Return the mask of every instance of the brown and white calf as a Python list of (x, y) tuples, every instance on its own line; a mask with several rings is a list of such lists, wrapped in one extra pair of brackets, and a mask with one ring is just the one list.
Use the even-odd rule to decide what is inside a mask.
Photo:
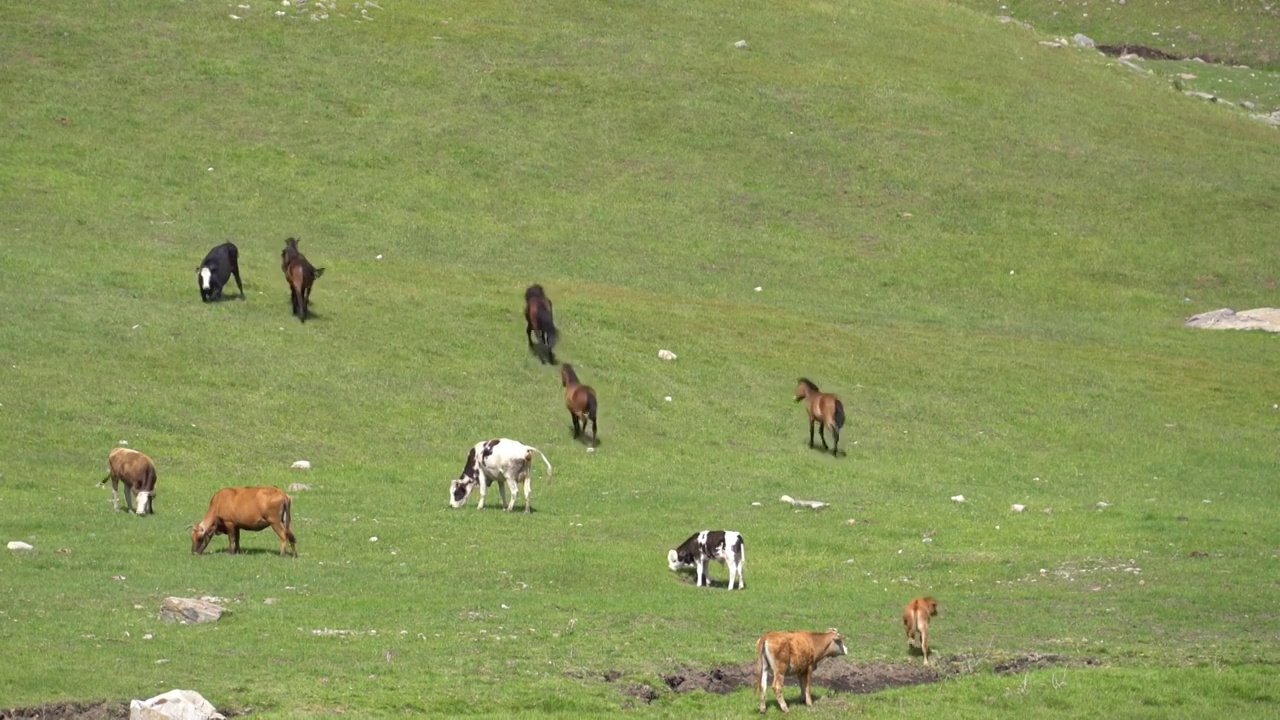
[[(145, 454), (129, 448), (117, 447), (110, 451), (108, 457), (108, 475), (98, 484), (102, 487), (109, 479), (112, 484), (112, 501), (114, 510), (119, 511), (119, 485), (123, 483), (126, 508), (139, 515), (154, 514), (153, 508), (157, 475), (153, 461)], [(135, 493), (137, 498), (135, 503), (133, 498)]]
[(215, 535), (226, 534), (229, 538), (229, 553), (239, 553), (239, 536), (241, 530), (258, 531), (271, 527), (280, 538), (280, 555), (284, 556), (287, 543), (293, 557), (297, 558), (296, 539), (290, 528), (291, 522), (291, 499), (285, 492), (274, 486), (225, 487), (213, 495), (203, 519), (192, 527), (192, 552), (201, 555)]
[(744, 588), (743, 569), (745, 558), (745, 550), (743, 538), (740, 532), (729, 530), (704, 530), (689, 537), (684, 543), (668, 552), (668, 566), (674, 572), (683, 567), (694, 566), (696, 570), (696, 586), (712, 586), (707, 569), (710, 560), (716, 560), (728, 566), (729, 572), (728, 589), (732, 590), (736, 581), (739, 589)]
[[(479, 501), (477, 509), (483, 509), (488, 485), (497, 481), (502, 502), (506, 511), (513, 510), (519, 491), (519, 486), (522, 481), (525, 499), (524, 512), (530, 513), (530, 470), (534, 453), (542, 457), (548, 471), (548, 483), (552, 476), (552, 466), (540, 450), (511, 439), (502, 438), (482, 441), (470, 448), (461, 476), (451, 482), (449, 505), (454, 508), (463, 506), (474, 488), (479, 487)], [(505, 492), (509, 488), (512, 495), (508, 503)]]
[(847, 654), (843, 637), (836, 629), (832, 628), (825, 632), (793, 631), (777, 631), (764, 634), (757, 640), (757, 671), (759, 675), (760, 713), (767, 712), (768, 675), (773, 674), (772, 684), (775, 697), (781, 710), (785, 713), (789, 711), (783, 695), (785, 677), (790, 675), (799, 676), (806, 705), (812, 706), (811, 684), (814, 670), (824, 658)]

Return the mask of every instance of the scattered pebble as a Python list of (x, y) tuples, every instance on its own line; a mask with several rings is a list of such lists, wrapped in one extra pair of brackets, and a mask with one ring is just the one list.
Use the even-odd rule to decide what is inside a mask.
[(381, 260), (383, 259), (383, 255), (382, 254), (378, 254), (375, 258), (377, 260)]
[(586, 448), (586, 452), (589, 453), (593, 453), (595, 452), (595, 448), (590, 446)]
[(754, 289), (755, 292), (762, 292), (762, 286), (756, 286)]
[(672, 397), (670, 396), (665, 396), (664, 399), (667, 402), (672, 402)]
[(950, 499), (955, 502), (960, 503), (965, 502), (965, 498), (962, 494), (960, 495), (952, 496)]
[(1098, 508), (1105, 508), (1111, 506), (1111, 504), (1104, 501), (1100, 501), (1096, 504)]
[(267, 598), (263, 600), (263, 604), (268, 605), (272, 605), (277, 603), (279, 599), (273, 598)]
[(10, 541), (6, 547), (10, 550), (33, 550), (34, 546), (22, 541)]
[(665, 360), (672, 360), (677, 359), (677, 355), (670, 351), (665, 349), (660, 349), (658, 352), (658, 358)]
[(1020, 513), (1026, 511), (1026, 506), (1022, 504), (1011, 504), (1011, 511)]
[(369, 539), (370, 542), (376, 542), (378, 541), (378, 537), (376, 536), (371, 536)]
[(762, 503), (757, 501), (751, 503), (752, 506), (762, 506)]
[(301, 483), (293, 483), (288, 486), (288, 490), (291, 492), (312, 490), (312, 488), (309, 484)]
[(312, 466), (310, 462), (306, 460), (298, 460), (291, 465), (291, 469), (296, 469), (309, 470)]

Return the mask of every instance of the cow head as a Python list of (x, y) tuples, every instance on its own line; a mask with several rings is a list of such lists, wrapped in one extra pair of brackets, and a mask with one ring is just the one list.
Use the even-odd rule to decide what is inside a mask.
[(670, 571), (677, 571), (683, 567), (689, 566), (693, 564), (693, 557), (682, 558), (676, 549), (669, 550), (667, 559)]
[(222, 289), (210, 268), (205, 265), (197, 269), (197, 279), (202, 301), (209, 302), (217, 298), (220, 294)]
[(476, 479), (463, 476), (452, 481), (450, 489), (450, 496), (449, 503), (451, 507), (456, 508), (462, 507), (466, 502), (471, 492), (477, 483)]
[(202, 554), (216, 534), (216, 525), (206, 528), (200, 523), (198, 523), (192, 526), (192, 554)]
[(837, 655), (847, 655), (847, 650), (844, 641), (844, 636), (838, 632), (836, 628), (830, 628), (827, 632), (833, 636), (827, 654), (832, 656)]
[(153, 503), (154, 505), (154, 492), (143, 491), (137, 494), (135, 502), (135, 512), (139, 515), (154, 514)]

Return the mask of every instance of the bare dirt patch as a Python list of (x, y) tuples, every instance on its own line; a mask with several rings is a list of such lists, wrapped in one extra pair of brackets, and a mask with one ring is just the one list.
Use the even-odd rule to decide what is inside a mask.
[[(841, 692), (870, 693), (885, 689), (933, 682), (939, 679), (939, 675), (929, 667), (908, 664), (829, 662), (819, 666), (814, 675), (813, 685)], [(755, 687), (758, 680), (754, 662), (741, 665), (718, 667), (707, 670), (685, 669), (663, 677), (664, 682), (675, 692), (702, 690), (719, 694), (726, 694), (745, 687)], [(794, 679), (789, 679), (787, 684), (794, 684)]]
[(0, 720), (127, 720), (130, 714), (128, 701), (101, 701), (99, 702), (64, 702), (24, 708), (0, 708)]

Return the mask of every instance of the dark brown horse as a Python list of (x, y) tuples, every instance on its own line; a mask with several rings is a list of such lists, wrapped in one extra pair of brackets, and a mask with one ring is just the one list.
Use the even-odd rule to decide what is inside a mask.
[(597, 401), (595, 391), (589, 386), (579, 383), (576, 373), (571, 364), (563, 364), (561, 368), (562, 384), (565, 388), (565, 400), (567, 409), (570, 413), (573, 426), (573, 435), (575, 439), (585, 435), (588, 419), (591, 425), (591, 446), (598, 444), (597, 414)]
[(557, 331), (554, 324), (551, 301), (540, 284), (533, 284), (526, 289), (524, 314), (526, 319), (526, 332), (530, 350), (535, 353), (544, 364), (556, 364), (553, 348), (557, 340)]
[(290, 289), (293, 314), (299, 318), (304, 323), (308, 314), (307, 308), (313, 282), (324, 273), (324, 268), (315, 268), (298, 249), (298, 239), (290, 237), (286, 241), (286, 245), (282, 252), (282, 269)]
[(815, 384), (808, 379), (800, 378), (795, 393), (795, 401), (805, 400), (809, 418), (809, 447), (814, 448), (813, 432), (815, 423), (818, 423), (818, 429), (824, 450), (828, 448), (823, 428), (831, 429), (833, 435), (834, 445), (831, 449), (833, 455), (838, 457), (839, 434), (845, 420), (843, 404), (839, 397), (832, 393), (821, 392)]

